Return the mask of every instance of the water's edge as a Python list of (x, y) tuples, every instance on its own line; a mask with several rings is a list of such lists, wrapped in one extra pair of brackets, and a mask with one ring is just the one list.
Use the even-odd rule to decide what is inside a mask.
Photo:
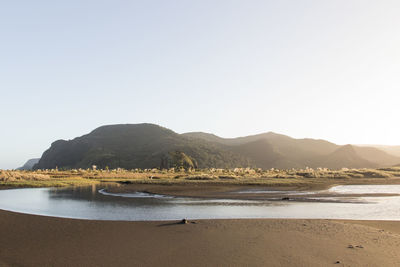
[[(0, 190), (0, 209), (15, 212), (36, 215), (75, 219), (96, 220), (127, 221), (164, 221), (179, 220), (183, 218), (192, 219), (260, 219), (264, 218), (289, 219), (339, 219), (362, 220), (400, 220), (400, 191), (400, 185), (357, 185), (348, 186), (344, 185), (332, 187), (328, 191), (337, 195), (356, 194), (397, 194), (393, 196), (367, 197), (357, 197), (357, 202), (302, 202), (277, 200), (273, 201), (263, 200), (219, 199), (186, 198), (142, 192), (122, 193), (109, 193), (105, 187), (65, 188), (32, 188)], [(304, 192), (297, 192), (289, 191), (290, 194), (303, 194)], [(259, 192), (253, 192), (253, 194), (261, 193), (266, 195), (265, 191)], [(316, 192), (305, 192), (311, 195)], [(276, 190), (269, 193), (276, 193)]]

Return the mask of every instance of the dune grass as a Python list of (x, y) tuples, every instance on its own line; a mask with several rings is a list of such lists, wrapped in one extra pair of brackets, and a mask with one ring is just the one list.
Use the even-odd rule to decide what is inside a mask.
[(321, 184), (334, 181), (356, 181), (360, 179), (388, 179), (396, 177), (400, 177), (400, 167), (391, 167), (393, 168), (369, 169), (350, 169), (332, 170), (319, 168), (314, 170), (313, 168), (284, 170), (272, 169), (267, 170), (246, 168), (226, 169), (182, 170), (168, 169), (169, 170), (147, 169), (143, 170), (139, 169), (131, 170), (118, 169), (110, 170), (85, 169), (61, 170), (54, 169), (50, 170), (22, 171), (20, 170), (0, 170), (0, 186), (7, 187), (49, 187), (82, 186), (96, 184), (102, 182), (139, 183), (170, 184), (183, 184), (204, 183), (250, 185), (303, 185), (319, 183)]
[(19, 170), (8, 171), (0, 170), (0, 186), (11, 187), (54, 187), (77, 186), (82, 186), (94, 184), (100, 182), (100, 181), (89, 179), (82, 177), (73, 175), (73, 173), (69, 172), (47, 171), (17, 171)]

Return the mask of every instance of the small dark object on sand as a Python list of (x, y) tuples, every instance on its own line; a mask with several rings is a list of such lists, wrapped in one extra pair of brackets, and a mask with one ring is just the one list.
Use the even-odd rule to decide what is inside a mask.
[(340, 264), (340, 261), (336, 261), (335, 264)]
[(282, 200), (290, 200), (290, 198), (288, 197), (283, 197)]
[(187, 224), (188, 222), (188, 220), (186, 219), (182, 219), (180, 223), (183, 224)]
[(358, 245), (355, 247), (360, 248), (365, 248), (361, 245)]
[(348, 248), (352, 248), (353, 250), (354, 246), (352, 245), (348, 245)]

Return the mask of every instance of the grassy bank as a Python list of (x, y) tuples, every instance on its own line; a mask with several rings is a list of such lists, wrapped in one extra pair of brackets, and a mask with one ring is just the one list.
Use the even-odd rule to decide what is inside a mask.
[(235, 169), (216, 169), (194, 170), (178, 170), (172, 169), (166, 170), (150, 169), (142, 170), (138, 169), (132, 170), (117, 169), (113, 170), (80, 169), (68, 170), (40, 170), (32, 171), (10, 170), (0, 170), (0, 186), (7, 187), (48, 187), (79, 186), (90, 185), (102, 182), (136, 183), (143, 184), (198, 184), (200, 183), (250, 185), (281, 186), (291, 186), (335, 184), (341, 184), (358, 183), (367, 180), (371, 183), (390, 180), (400, 177), (400, 168), (362, 169), (343, 169), (339, 170), (319, 169), (280, 170), (274, 169), (267, 170), (244, 168), (237, 168)]

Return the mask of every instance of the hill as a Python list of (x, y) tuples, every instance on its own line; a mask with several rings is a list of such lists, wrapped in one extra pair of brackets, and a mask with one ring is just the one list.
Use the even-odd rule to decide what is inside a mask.
[[(119, 167), (128, 169), (137, 168), (158, 168), (167, 163), (169, 168), (183, 161), (182, 160), (187, 155), (191, 161), (196, 161), (196, 165), (200, 168), (206, 168), (211, 166), (219, 168), (228, 168), (240, 166), (249, 166), (248, 160), (240, 155), (232, 152), (229, 148), (219, 144), (207, 142), (201, 139), (192, 140), (176, 133), (168, 129), (152, 124), (128, 124), (126, 125), (113, 125), (100, 127), (88, 134), (68, 141), (63, 140), (59, 140), (53, 143), (49, 149), (45, 151), (39, 162), (35, 167), (37, 169), (58, 168), (91, 168), (92, 164), (102, 168), (117, 168)], [(180, 155), (180, 159), (174, 155), (174, 152), (182, 152), (186, 155)], [(175, 158), (178, 162), (172, 162)]]
[(332, 153), (326, 156), (321, 158), (320, 166), (329, 166), (329, 168), (336, 169), (345, 167), (346, 168), (375, 168), (379, 166), (379, 164), (369, 161), (363, 158), (357, 153), (355, 148), (351, 145), (346, 145), (339, 148)]
[(289, 168), (322, 167), (338, 169), (343, 167), (352, 168), (366, 168), (395, 165), (400, 163), (400, 158), (389, 154), (376, 148), (352, 146), (353, 145), (341, 146), (324, 140), (310, 139), (297, 139), (271, 132), (250, 136), (234, 138), (222, 138), (215, 135), (201, 132), (178, 134), (169, 129), (152, 124), (127, 124), (123, 125), (111, 125), (99, 127), (88, 134), (68, 141), (64, 140), (58, 140), (51, 145), (34, 168), (39, 169), (56, 168), (89, 168), (93, 165), (103, 168), (167, 168), (173, 167), (220, 168), (244, 167), (275, 168), (287, 169)]
[(198, 132), (184, 134), (184, 135), (231, 146), (235, 152), (248, 156), (255, 165), (264, 168), (301, 168), (310, 167), (314, 168), (321, 167), (336, 169), (344, 167), (351, 168), (367, 168), (388, 166), (392, 166), (400, 162), (400, 157), (396, 157), (376, 148), (370, 147), (361, 147), (349, 145), (345, 146), (340, 146), (324, 140), (307, 138), (301, 139), (297, 139), (284, 135), (271, 132), (244, 137), (234, 138), (223, 138), (210, 134)]
[(39, 162), (40, 158), (33, 158), (35, 159), (30, 159), (21, 167), (16, 170), (31, 170), (34, 166), (36, 164)]

